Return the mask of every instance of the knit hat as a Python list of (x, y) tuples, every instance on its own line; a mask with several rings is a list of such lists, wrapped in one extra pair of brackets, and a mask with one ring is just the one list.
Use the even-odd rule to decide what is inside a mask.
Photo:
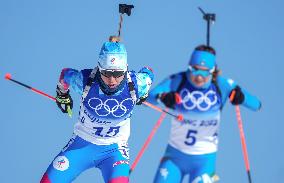
[(108, 41), (110, 42), (105, 42), (102, 47), (99, 55), (98, 64), (99, 68), (105, 70), (120, 70), (127, 71), (127, 65), (128, 67), (127, 60), (127, 53), (125, 47), (122, 43), (118, 42), (114, 42)]

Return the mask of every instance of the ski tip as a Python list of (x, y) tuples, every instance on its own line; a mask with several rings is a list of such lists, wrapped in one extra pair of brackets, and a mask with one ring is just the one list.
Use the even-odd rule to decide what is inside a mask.
[(5, 75), (5, 79), (10, 80), (11, 79), (11, 75), (12, 74), (8, 73)]

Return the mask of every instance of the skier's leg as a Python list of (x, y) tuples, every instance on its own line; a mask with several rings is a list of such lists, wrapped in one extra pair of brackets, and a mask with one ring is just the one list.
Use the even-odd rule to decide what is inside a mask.
[(163, 158), (156, 173), (155, 180), (154, 178), (154, 183), (180, 183), (183, 177), (183, 175), (180, 169), (179, 168), (171, 159), (167, 158)]
[(191, 160), (193, 165), (192, 169), (193, 169), (190, 174), (190, 178), (189, 183), (213, 183), (213, 177), (215, 174), (215, 167), (216, 157), (216, 153), (210, 153), (212, 154), (198, 155), (191, 155)]
[(129, 181), (129, 172), (130, 168), (129, 163), (129, 158), (128, 153), (129, 149), (128, 149), (127, 145), (122, 147), (120, 146), (119, 148), (118, 146), (114, 148), (112, 153), (110, 154), (96, 166), (101, 170), (105, 183), (128, 183)]
[(89, 168), (94, 164), (91, 163), (93, 163), (92, 159), (88, 158), (87, 151), (88, 153), (88, 143), (82, 139), (78, 137), (74, 138), (72, 138), (69, 142), (57, 156), (49, 166), (47, 170), (44, 174), (40, 182), (41, 183), (69, 183), (73, 181), (80, 173)]
[(204, 174), (193, 175), (193, 179), (190, 180), (190, 183), (213, 183), (212, 178), (209, 174), (203, 173)]

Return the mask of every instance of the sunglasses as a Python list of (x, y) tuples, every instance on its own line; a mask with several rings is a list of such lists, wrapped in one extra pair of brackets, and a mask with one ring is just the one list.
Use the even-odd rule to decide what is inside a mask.
[(207, 77), (213, 73), (215, 68), (214, 68), (210, 70), (204, 70), (200, 69), (190, 66), (189, 67), (190, 72), (191, 70), (191, 74), (195, 76), (200, 75), (203, 77)]
[(104, 76), (108, 78), (112, 77), (117, 78), (118, 78), (124, 75), (126, 71), (124, 71), (118, 70), (120, 71), (116, 70), (100, 70), (100, 73)]

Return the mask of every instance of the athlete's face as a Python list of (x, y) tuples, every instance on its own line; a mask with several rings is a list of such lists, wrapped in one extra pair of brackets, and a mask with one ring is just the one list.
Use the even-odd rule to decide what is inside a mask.
[(197, 66), (193, 66), (193, 68), (190, 73), (190, 78), (191, 82), (193, 82), (197, 87), (201, 87), (208, 82), (211, 78), (212, 77), (210, 77), (212, 73), (210, 73), (209, 69), (207, 67), (201, 66), (195, 65)]
[(101, 77), (104, 82), (108, 87), (112, 89), (117, 87), (121, 82), (124, 78), (125, 76), (125, 72), (119, 71), (108, 71), (106, 72), (99, 72), (101, 73)]

